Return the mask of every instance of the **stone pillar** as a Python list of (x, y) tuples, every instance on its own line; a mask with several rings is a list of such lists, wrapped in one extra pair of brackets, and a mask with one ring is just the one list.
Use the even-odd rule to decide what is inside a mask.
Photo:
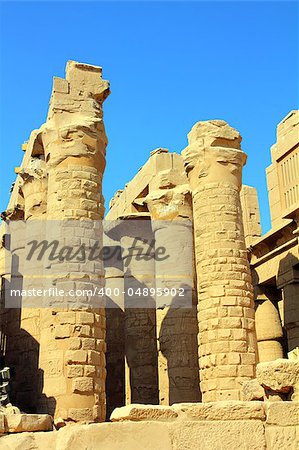
[(272, 361), (283, 357), (283, 348), (281, 342), (283, 335), (283, 331), (278, 310), (271, 298), (271, 292), (260, 292), (256, 294), (256, 311), (255, 315), (258, 355), (259, 362)]
[(261, 236), (262, 233), (260, 221), (260, 213), (258, 200), (257, 189), (243, 184), (240, 194), (243, 221), (245, 242), (248, 249), (254, 240)]
[(2, 277), (3, 287), (2, 296), (2, 305), (3, 309), (1, 315), (1, 326), (3, 349), (5, 353), (5, 364), (15, 371), (15, 376), (12, 378), (11, 385), (10, 401), (15, 405), (22, 404), (22, 387), (27, 386), (26, 378), (22, 377), (22, 369), (26, 359), (25, 356), (22, 332), (20, 325), (21, 305), (22, 299), (21, 295), (14, 294), (12, 290), (22, 290), (23, 286), (23, 269), (25, 238), (24, 237), (24, 207), (19, 205), (11, 206), (6, 212), (2, 214), (2, 218), (6, 223), (3, 230), (5, 237), (3, 243), (2, 253), (4, 258), (4, 266), (1, 271), (3, 272)]
[(1, 360), (4, 357), (6, 348), (6, 337), (4, 329), (4, 324), (6, 315), (4, 306), (5, 304), (5, 285), (6, 275), (5, 252), (5, 226), (3, 223), (0, 227), (0, 356)]
[[(155, 258), (156, 283), (156, 290), (163, 292), (164, 296), (156, 296), (157, 314), (158, 358), (160, 404), (166, 405), (175, 403), (200, 401), (198, 355), (197, 335), (198, 331), (196, 304), (197, 297), (194, 290), (194, 265), (192, 215), (192, 202), (189, 185), (182, 166), (182, 172), (172, 169), (159, 172), (151, 183), (150, 188), (150, 194), (144, 199), (151, 214), (156, 250), (165, 248), (165, 258)], [(180, 289), (184, 290), (183, 295)], [(165, 292), (170, 292), (166, 296)]]
[(126, 395), (127, 403), (159, 404), (158, 385), (158, 369), (156, 323), (155, 286), (155, 265), (153, 241), (153, 234), (150, 220), (140, 219), (133, 215), (123, 218), (119, 224), (120, 229), (119, 233), (122, 251), (124, 274), (124, 282), (125, 332), (126, 376)]
[[(17, 405), (23, 410), (29, 412), (37, 412), (37, 400), (40, 394), (42, 383), (42, 374), (39, 368), (40, 318), (40, 309), (41, 297), (35, 297), (23, 295), (20, 315), (21, 343), (22, 348), (20, 357), (23, 363), (15, 377), (20, 380), (20, 387), (18, 391), (19, 400)], [(39, 242), (43, 241), (47, 204), (47, 175), (44, 161), (41, 155), (38, 157), (31, 157), (27, 167), (22, 168), (19, 175), (23, 182), (21, 186), (21, 190), (24, 197), (24, 216), (25, 222), (24, 227), (26, 250), (26, 254), (28, 251), (27, 244), (35, 239)], [(25, 253), (23, 272), (23, 287), (24, 291), (36, 289), (43, 289), (44, 285), (43, 272), (43, 261), (36, 260), (35, 258), (27, 262)], [(31, 146), (30, 140), (28, 145)]]
[[(101, 220), (104, 212), (102, 192), (102, 178), (105, 166), (105, 154), (107, 142), (103, 120), (102, 104), (109, 93), (109, 83), (102, 79), (102, 69), (98, 67), (69, 61), (66, 70), (66, 79), (55, 78), (47, 122), (41, 128), (48, 174), (47, 219), (48, 235), (49, 239), (59, 239), (60, 245), (78, 249), (83, 245), (87, 248), (92, 248), (95, 244), (101, 249), (103, 236)], [(48, 262), (51, 287), (64, 292), (64, 297), (55, 297), (41, 313), (40, 367), (44, 374), (43, 381), (43, 395), (39, 405), (47, 411), (66, 420), (88, 422), (105, 420), (105, 319), (104, 308), (95, 308), (95, 302), (102, 300), (97, 294), (98, 290), (104, 283), (104, 274), (102, 261), (85, 260), (81, 263), (74, 259), (68, 261)]]
[[(119, 240), (114, 239), (108, 236), (109, 230), (105, 230), (104, 241), (105, 252), (108, 257), (104, 257), (105, 275), (106, 313), (106, 342), (107, 346), (106, 359), (106, 367), (107, 371), (106, 384), (106, 401), (107, 409), (106, 416), (108, 421), (113, 410), (126, 404), (125, 397), (125, 341), (124, 318), (124, 283), (123, 264), (121, 256), (121, 248)], [(110, 221), (105, 221), (105, 225), (110, 225)], [(117, 222), (111, 221), (112, 227)]]
[(284, 316), (284, 325), (286, 330), (287, 338), (287, 344), (289, 352), (293, 350), (297, 347), (299, 347), (299, 308), (298, 304), (299, 294), (299, 276), (298, 279), (283, 286), (283, 294)]
[(278, 287), (282, 289), (283, 302), (283, 324), (286, 331), (288, 353), (299, 347), (299, 281), (298, 259), (299, 257), (299, 210), (298, 208), (284, 217), (293, 220), (296, 227), (293, 233), (297, 240), (297, 244), (293, 251), (289, 253), (280, 261), (277, 280)]
[(221, 119), (204, 122), (198, 122), (192, 129), (188, 136), (189, 145), (182, 153), (192, 192), (195, 236), (195, 251), (198, 286), (200, 384), (203, 395), (203, 401), (240, 400), (240, 389), (242, 382), (254, 377), (256, 361), (256, 341), (253, 296), (250, 271), (245, 243), (240, 202), (240, 191), (242, 183), (242, 168), (246, 161), (246, 154), (240, 149), (241, 135)]

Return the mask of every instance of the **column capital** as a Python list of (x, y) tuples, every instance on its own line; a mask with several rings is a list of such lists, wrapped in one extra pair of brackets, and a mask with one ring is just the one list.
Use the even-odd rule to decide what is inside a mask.
[(152, 220), (164, 220), (189, 219), (192, 217), (191, 202), (192, 202), (190, 188), (188, 184), (183, 184), (170, 189), (160, 189), (150, 192), (145, 199), (144, 203), (146, 204), (150, 212)]
[(202, 121), (195, 124), (188, 135), (188, 141), (189, 145), (181, 152), (184, 159), (185, 167), (192, 189), (195, 189), (200, 183), (221, 182), (225, 182), (236, 185), (240, 190), (242, 183), (242, 167), (246, 164), (247, 155), (241, 150), (241, 136), (238, 131), (222, 120), (211, 120), (207, 121)]

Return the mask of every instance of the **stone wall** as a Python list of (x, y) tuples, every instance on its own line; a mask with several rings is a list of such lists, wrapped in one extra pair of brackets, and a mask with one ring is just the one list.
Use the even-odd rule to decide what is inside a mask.
[(19, 435), (12, 435), (1, 438), (2, 450), (8, 450), (19, 447), (28, 448), (43, 449), (45, 436), (47, 437), (47, 449), (52, 450), (81, 450), (83, 446), (91, 450), (117, 450), (121, 448), (125, 450), (138, 450), (142, 448), (153, 450), (161, 449), (166, 450), (205, 450), (213, 448), (217, 450), (230, 450), (234, 448), (260, 450), (297, 450), (299, 442), (299, 416), (298, 406), (291, 402), (265, 404), (261, 402), (222, 402), (206, 404), (179, 404), (174, 407), (133, 405), (115, 411), (112, 417), (113, 423), (86, 425), (77, 425), (73, 427), (64, 427), (57, 432), (39, 433), (23, 433)]

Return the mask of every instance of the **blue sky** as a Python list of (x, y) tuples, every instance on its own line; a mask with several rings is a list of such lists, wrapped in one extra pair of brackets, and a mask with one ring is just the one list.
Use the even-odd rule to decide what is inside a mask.
[(149, 152), (158, 146), (179, 152), (187, 145), (186, 135), (196, 121), (216, 118), (224, 119), (239, 130), (243, 138), (243, 148), (249, 156), (244, 172), (244, 183), (257, 187), (262, 215), (263, 230), (267, 231), (270, 225), (265, 175), (265, 168), (270, 162), (270, 147), (275, 141), (275, 126), (292, 109), (298, 108), (298, 4), (294, 2), (198, 2), (64, 2), (14, 2), (0, 3), (1, 19), (1, 120), (0, 209), (4, 210), (7, 204), (9, 188), (14, 179), (13, 167), (20, 164), (22, 156), (21, 145), (29, 136), (32, 129), (37, 128), (45, 121), (53, 76), (64, 76), (65, 62), (70, 59), (103, 66), (104, 78), (110, 80), (112, 93), (104, 105), (104, 118), (109, 141), (107, 152), (107, 166), (104, 178), (104, 193), (107, 203), (116, 190), (124, 186), (149, 157)]

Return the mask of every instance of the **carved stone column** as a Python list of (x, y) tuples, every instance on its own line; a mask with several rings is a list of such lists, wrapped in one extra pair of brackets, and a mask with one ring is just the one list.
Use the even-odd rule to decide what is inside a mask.
[[(194, 263), (192, 217), (192, 202), (189, 185), (179, 155), (175, 155), (181, 166), (181, 170), (170, 169), (159, 172), (151, 183), (150, 192), (145, 201), (150, 211), (155, 239), (155, 249), (165, 249), (165, 258), (155, 258), (156, 284), (158, 356), (159, 382), (159, 390), (160, 404), (170, 404), (184, 402), (195, 402), (200, 401), (197, 335), (198, 331), (196, 308), (196, 295), (193, 289), (195, 278)], [(159, 297), (159, 291), (165, 293)]]
[(222, 120), (213, 120), (205, 122), (198, 122), (192, 129), (188, 136), (189, 145), (182, 153), (192, 192), (195, 235), (195, 250), (198, 286), (200, 377), (200, 384), (203, 395), (203, 401), (240, 400), (240, 386), (243, 381), (254, 377), (256, 361), (256, 341), (253, 296), (249, 264), (247, 258), (240, 203), (240, 191), (242, 183), (242, 168), (246, 161), (246, 155), (240, 148), (241, 138), (239, 133)]
[(153, 233), (149, 217), (139, 216), (139, 214), (131, 214), (116, 222), (110, 235), (118, 238), (121, 245), (124, 276), (124, 305), (125, 313), (124, 317), (126, 368), (126, 403), (136, 403), (159, 404), (158, 385), (158, 369), (156, 325), (155, 282), (155, 265), (153, 241)]
[(284, 323), (287, 335), (287, 339), (288, 351), (292, 351), (297, 347), (299, 347), (299, 308), (298, 304), (299, 294), (299, 276), (297, 279), (292, 280), (294, 281), (283, 286), (283, 297), (284, 301), (285, 321)]
[[(109, 83), (102, 79), (102, 69), (98, 67), (69, 61), (66, 70), (66, 79), (55, 78), (47, 122), (41, 128), (48, 173), (47, 222), (48, 240), (58, 239), (60, 245), (77, 249), (84, 245), (89, 248), (96, 244), (101, 248), (103, 236), (101, 220), (104, 212), (102, 192), (102, 178), (105, 167), (105, 154), (107, 142), (103, 120), (102, 104), (109, 93)], [(95, 303), (100, 299), (97, 294), (99, 288), (104, 285), (104, 273), (102, 261), (85, 260), (80, 262), (74, 258), (68, 261), (64, 260), (49, 262), (48, 274), (51, 287), (64, 292), (64, 296), (49, 299), (48, 308), (42, 308), (41, 324), (40, 367), (44, 374), (43, 381), (43, 396), (41, 406), (47, 411), (66, 420), (89, 422), (105, 420), (105, 317), (104, 308), (96, 308)]]
[(272, 361), (283, 357), (283, 348), (281, 342), (283, 336), (283, 332), (278, 309), (274, 304), (275, 299), (271, 299), (271, 291), (269, 290), (266, 292), (258, 292), (255, 297), (256, 309), (255, 317), (256, 323), (257, 346), (258, 350), (258, 358), (259, 362)]
[(109, 231), (113, 230), (113, 225), (116, 225), (117, 221), (105, 221), (104, 226), (106, 226), (104, 237), (104, 242), (106, 257), (104, 257), (105, 275), (106, 311), (106, 342), (107, 346), (106, 359), (106, 367), (107, 371), (106, 384), (106, 403), (107, 409), (106, 416), (108, 420), (112, 412), (115, 408), (125, 405), (125, 341), (124, 318), (124, 282), (123, 263), (121, 255), (121, 246), (117, 236), (112, 237), (108, 235)]
[(3, 259), (2, 260), (3, 265), (1, 269), (2, 281), (2, 288), (1, 332), (1, 345), (5, 358), (5, 365), (15, 370), (16, 375), (11, 381), (11, 386), (12, 390), (9, 395), (11, 402), (15, 405), (22, 404), (22, 400), (21, 386), (27, 385), (26, 374), (21, 378), (21, 372), (25, 357), (26, 350), (30, 350), (24, 345), (22, 331), (20, 328), (20, 321), (22, 297), (18, 291), (21, 291), (23, 286), (23, 268), (25, 241), (24, 232), (24, 205), (16, 204), (12, 200), (7, 210), (1, 214), (3, 231), (2, 246), (1, 251)]
[[(27, 165), (18, 173), (23, 182), (21, 185), (21, 190), (24, 197), (24, 216), (25, 222), (23, 228), (24, 237), (26, 249), (24, 256), (23, 267), (23, 285), (24, 293), (34, 289), (38, 290), (43, 289), (44, 285), (43, 272), (43, 262), (36, 259), (29, 261), (25, 258), (28, 254), (28, 243), (35, 239), (40, 242), (43, 238), (44, 233), (47, 203), (47, 177), (44, 160), (38, 157), (31, 157)], [(21, 348), (19, 358), (22, 362), (21, 366), (16, 371), (16, 380), (18, 380), (19, 386), (17, 390), (18, 402), (18, 406), (23, 410), (29, 412), (37, 412), (37, 400), (39, 396), (42, 383), (42, 374), (39, 368), (40, 318), (40, 309), (41, 297), (23, 295), (20, 316)], [(30, 139), (27, 149), (32, 144)]]

